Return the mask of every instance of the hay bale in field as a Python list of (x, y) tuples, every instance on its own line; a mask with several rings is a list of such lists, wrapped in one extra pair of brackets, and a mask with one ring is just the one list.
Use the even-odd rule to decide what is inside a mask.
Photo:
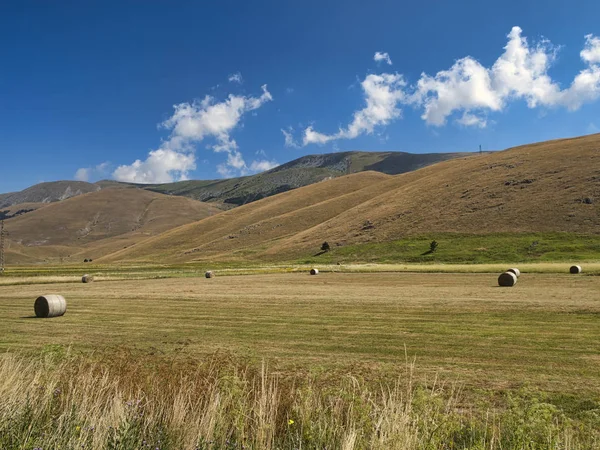
[(510, 272), (516, 275), (517, 278), (520, 277), (520, 270), (517, 268), (511, 268), (506, 271), (506, 272)]
[(86, 274), (82, 276), (82, 283), (90, 283), (94, 281), (94, 277)]
[(64, 315), (66, 311), (67, 306), (65, 298), (62, 295), (51, 294), (38, 297), (35, 301), (34, 306), (34, 310), (37, 317), (44, 318), (56, 317)]
[(315, 268), (313, 268), (310, 270), (310, 274), (313, 275), (317, 275), (319, 272), (319, 270)]
[(514, 286), (517, 282), (517, 276), (515, 273), (506, 271), (499, 276), (498, 281), (499, 286), (506, 287), (510, 287)]
[(213, 278), (215, 276), (213, 271), (206, 271), (205, 273), (205, 277), (208, 278)]
[(582, 273), (582, 269), (581, 266), (577, 265), (574, 265), (570, 267), (570, 273), (573, 274), (577, 274)]

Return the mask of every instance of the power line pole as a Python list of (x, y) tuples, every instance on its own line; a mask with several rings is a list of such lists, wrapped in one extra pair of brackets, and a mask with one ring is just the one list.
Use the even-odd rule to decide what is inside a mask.
[(5, 238), (4, 219), (2, 219), (0, 223), (0, 275), (4, 273), (5, 267), (4, 247), (5, 245)]

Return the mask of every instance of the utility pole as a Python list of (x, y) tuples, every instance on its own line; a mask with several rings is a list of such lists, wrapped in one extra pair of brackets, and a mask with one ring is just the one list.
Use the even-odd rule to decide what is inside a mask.
[(5, 238), (4, 219), (2, 219), (0, 223), (0, 275), (4, 274), (5, 266), (4, 248), (5, 244)]

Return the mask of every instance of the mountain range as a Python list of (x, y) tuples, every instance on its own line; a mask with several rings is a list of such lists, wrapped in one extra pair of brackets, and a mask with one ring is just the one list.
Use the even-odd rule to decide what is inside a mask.
[[(0, 195), (0, 212), (12, 216), (5, 221), (9, 232), (9, 257), (16, 263), (52, 262), (57, 260), (78, 262), (85, 257), (106, 263), (121, 262), (266, 261), (285, 261), (312, 255), (324, 240), (335, 246), (387, 241), (430, 233), (454, 233), (479, 234), (503, 232), (558, 231), (595, 234), (600, 232), (600, 134), (532, 144), (497, 152), (478, 154), (425, 154), (351, 152), (304, 157), (261, 174), (230, 180), (188, 181), (163, 185), (134, 185), (108, 181), (91, 184), (71, 182), (37, 185), (21, 193)], [(11, 204), (15, 198), (26, 203)]]

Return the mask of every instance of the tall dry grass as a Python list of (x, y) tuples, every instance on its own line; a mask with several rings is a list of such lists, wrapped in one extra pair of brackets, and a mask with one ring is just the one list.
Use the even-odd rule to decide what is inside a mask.
[(132, 358), (125, 353), (99, 357), (75, 357), (50, 353), (35, 358), (8, 353), (0, 356), (0, 449), (8, 449), (270, 449), (517, 449), (587, 449), (599, 447), (599, 432), (593, 431), (594, 421), (575, 423), (564, 417), (553, 406), (532, 398), (514, 398), (503, 410), (482, 410), (464, 405), (460, 391), (451, 386), (435, 383), (427, 388), (413, 384), (413, 367), (410, 363), (394, 383), (367, 384), (352, 376), (328, 377), (272, 372), (264, 365), (257, 367), (225, 357), (213, 357), (201, 362)]

